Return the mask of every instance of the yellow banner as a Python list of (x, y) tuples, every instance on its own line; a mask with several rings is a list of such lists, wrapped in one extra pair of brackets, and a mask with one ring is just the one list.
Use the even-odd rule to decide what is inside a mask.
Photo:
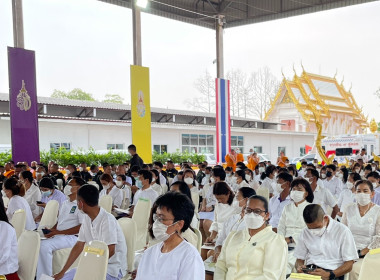
[(130, 69), (131, 77), (131, 96), (132, 138), (132, 142), (137, 148), (137, 152), (144, 162), (145, 163), (152, 163), (151, 126), (150, 94), (149, 73), (149, 68), (135, 65), (131, 65)]

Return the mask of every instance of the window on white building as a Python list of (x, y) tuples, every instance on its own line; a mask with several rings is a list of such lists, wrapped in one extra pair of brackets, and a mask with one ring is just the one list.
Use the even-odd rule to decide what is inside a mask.
[(283, 153), (284, 151), (285, 156), (286, 154), (286, 147), (278, 147), (278, 157), (282, 151)]
[(214, 146), (213, 135), (197, 134), (182, 134), (182, 152), (197, 153), (207, 153), (214, 154)]
[(124, 148), (124, 144), (107, 144), (107, 150), (123, 150)]
[(167, 152), (167, 145), (153, 145), (153, 150), (158, 153), (161, 154), (162, 154)]
[(263, 153), (262, 150), (262, 146), (254, 146), (253, 150), (255, 151), (253, 152), (259, 153)]
[(59, 150), (57, 149), (63, 148), (67, 150), (70, 150), (71, 148), (71, 143), (50, 143), (50, 149)]
[(240, 153), (244, 153), (244, 137), (242, 136), (231, 136), (231, 149), (239, 149), (240, 151)]
[(306, 154), (306, 150), (305, 147), (300, 147), (300, 155), (301, 157), (305, 155)]

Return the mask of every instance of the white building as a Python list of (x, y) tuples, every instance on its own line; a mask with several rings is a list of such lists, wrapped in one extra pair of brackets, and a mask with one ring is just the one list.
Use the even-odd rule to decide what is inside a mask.
[[(131, 114), (129, 105), (82, 101), (38, 97), (39, 115), (39, 138), (41, 150), (49, 150), (50, 148), (65, 147), (73, 149), (88, 149), (92, 146), (95, 150), (118, 149), (126, 149), (132, 140), (131, 133)], [(215, 114), (198, 112), (176, 110), (156, 108), (151, 108), (152, 122), (152, 150), (174, 152), (178, 150), (215, 154), (216, 145), (215, 130)], [(272, 122), (232, 117), (231, 122), (231, 145), (235, 148), (239, 147), (243, 153), (248, 153), (250, 148), (254, 148), (257, 152), (266, 154), (274, 161), (280, 150), (284, 150), (289, 158), (296, 157), (304, 154), (305, 145), (313, 146), (315, 133), (288, 131), (281, 130), (282, 125), (276, 122)], [(9, 94), (0, 94), (0, 145), (11, 145), (9, 103)]]

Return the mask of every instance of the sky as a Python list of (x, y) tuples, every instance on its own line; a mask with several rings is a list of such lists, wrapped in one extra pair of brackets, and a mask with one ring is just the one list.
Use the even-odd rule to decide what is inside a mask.
[[(225, 73), (230, 69), (240, 69), (248, 74), (261, 68), (267, 66), (278, 79), (282, 78), (281, 70), (289, 78), (293, 77), (293, 64), (298, 74), (302, 74), (301, 61), (306, 71), (332, 77), (336, 72), (339, 83), (344, 78), (344, 85), (347, 90), (352, 86), (352, 92), (359, 106), (363, 106), (363, 113), (380, 122), (380, 100), (373, 95), (380, 86), (380, 16), (380, 1), (370, 3), (273, 21), (226, 29), (224, 35)], [(120, 94), (124, 99), (124, 103), (130, 103), (130, 66), (133, 62), (132, 41), (132, 10), (94, 0), (23, 0), (25, 48), (36, 51), (37, 91), (39, 96), (48, 96), (56, 89), (66, 91), (76, 88), (92, 93), (96, 99), (102, 100), (105, 94)], [(193, 83), (207, 70), (215, 77), (215, 34), (213, 30), (160, 17), (142, 13), (142, 48), (143, 66), (150, 67), (151, 107), (190, 109), (185, 101), (198, 95)], [(0, 92), (8, 92), (7, 46), (13, 46), (13, 38), (11, 0), (0, 0)]]

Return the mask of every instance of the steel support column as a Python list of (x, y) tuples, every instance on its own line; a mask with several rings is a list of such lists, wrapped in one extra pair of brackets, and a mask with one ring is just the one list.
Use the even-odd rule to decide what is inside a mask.
[(14, 46), (16, 48), (24, 48), (24, 40), (23, 19), (22, 0), (12, 0), (12, 10), (13, 26)]
[(223, 45), (223, 36), (224, 16), (220, 15), (219, 16), (216, 22), (216, 58), (217, 74), (217, 78), (224, 78), (224, 64)]
[(136, 5), (136, 1), (134, 0), (132, 2), (132, 10), (133, 30), (133, 64), (138, 66), (142, 66), (142, 57), (141, 38), (141, 15), (140, 8)]

